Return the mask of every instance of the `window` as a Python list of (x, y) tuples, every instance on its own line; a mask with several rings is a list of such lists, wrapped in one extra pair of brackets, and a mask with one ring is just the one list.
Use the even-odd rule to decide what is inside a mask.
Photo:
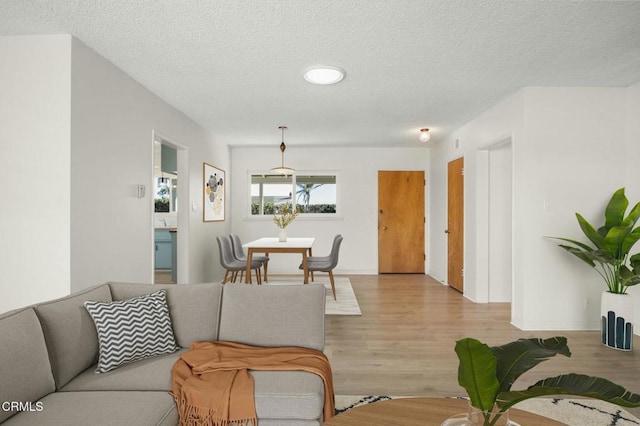
[(302, 214), (337, 214), (337, 179), (335, 174), (313, 173), (302, 173), (298, 175), (287, 176), (264, 174), (251, 174), (251, 215), (272, 215), (278, 212), (281, 205), (290, 204)]

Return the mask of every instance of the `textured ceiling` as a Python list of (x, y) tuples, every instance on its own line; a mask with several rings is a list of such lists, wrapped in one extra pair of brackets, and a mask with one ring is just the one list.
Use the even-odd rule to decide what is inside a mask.
[[(433, 142), (461, 126), (508, 95), (525, 86), (626, 86), (640, 81), (640, 1), (556, 1), (276, 0), (0, 0), (0, 35), (69, 33), (79, 39), (159, 96), (209, 130), (217, 141), (234, 146), (278, 144), (280, 137), (279, 124), (290, 127), (285, 136), (288, 145), (418, 146), (418, 128), (433, 128)], [(302, 71), (315, 64), (337, 65), (345, 69), (348, 76), (336, 86), (312, 86), (303, 79)]]

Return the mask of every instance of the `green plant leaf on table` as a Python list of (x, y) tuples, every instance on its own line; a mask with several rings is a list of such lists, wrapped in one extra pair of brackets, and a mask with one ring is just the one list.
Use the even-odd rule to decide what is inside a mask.
[(470, 338), (466, 338), (456, 341), (455, 351), (460, 361), (458, 371), (458, 381), (460, 385), (466, 389), (471, 401), (471, 405), (483, 411), (491, 411), (495, 403), (496, 397), (500, 388), (500, 384), (496, 376), (496, 370), (497, 360), (489, 346), (475, 339)]
[(601, 400), (625, 407), (636, 407), (640, 406), (640, 395), (628, 391), (623, 387), (603, 378), (571, 373), (559, 376), (544, 379), (534, 384), (524, 391), (516, 391), (500, 393), (496, 402), (501, 409), (507, 409), (516, 404), (527, 399), (543, 396), (562, 395), (567, 395), (587, 397)]
[(567, 339), (564, 337), (555, 337), (547, 339), (532, 338), (528, 339), (521, 339), (504, 345), (491, 348), (497, 360), (497, 364), (496, 375), (500, 384), (500, 392), (508, 392), (515, 381), (524, 373), (544, 361), (558, 354), (570, 357), (571, 353), (567, 345)]
[(607, 379), (572, 373), (542, 380), (522, 391), (511, 391), (511, 387), (521, 374), (542, 362), (558, 354), (571, 357), (566, 337), (555, 337), (547, 339), (532, 338), (519, 340), (499, 346), (491, 347), (473, 338), (464, 338), (456, 342), (455, 351), (459, 359), (458, 382), (468, 393), (471, 405), (483, 412), (484, 426), (492, 426), (512, 406), (524, 400), (540, 396), (565, 395), (581, 396), (598, 399), (626, 407), (640, 407), (640, 395), (631, 392)]

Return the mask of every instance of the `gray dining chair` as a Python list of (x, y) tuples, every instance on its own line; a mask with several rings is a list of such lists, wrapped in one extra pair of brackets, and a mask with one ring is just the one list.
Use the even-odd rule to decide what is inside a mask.
[[(333, 294), (335, 300), (337, 300), (335, 286), (335, 282), (333, 272), (338, 263), (339, 257), (339, 252), (343, 237), (337, 234), (334, 238), (332, 248), (330, 254), (327, 256), (311, 256), (307, 258), (307, 269), (311, 272), (312, 282), (314, 279), (313, 272), (328, 272)], [(302, 264), (300, 264), (299, 269), (304, 269)]]
[[(233, 251), (234, 257), (238, 260), (247, 263), (247, 257), (242, 247), (242, 243), (240, 237), (236, 234), (231, 233), (229, 236), (231, 240)], [(265, 255), (252, 255), (252, 261), (257, 261), (262, 263), (263, 269), (263, 278), (264, 282), (268, 282), (268, 267), (269, 257)], [(240, 278), (242, 280), (242, 272)]]
[[(228, 236), (218, 236), (216, 239), (219, 247), (220, 257), (220, 262), (225, 271), (225, 275), (222, 284), (224, 284), (229, 281), (235, 282), (238, 272), (246, 271), (247, 261), (242, 262), (236, 259), (233, 254), (233, 250), (231, 240)], [(255, 270), (257, 283), (261, 285), (261, 277), (260, 270), (262, 263), (254, 260), (251, 265), (251, 269)]]

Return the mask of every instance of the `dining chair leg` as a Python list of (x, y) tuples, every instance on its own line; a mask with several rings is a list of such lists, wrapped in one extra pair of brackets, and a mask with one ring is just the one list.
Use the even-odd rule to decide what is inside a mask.
[(227, 281), (228, 277), (230, 271), (228, 270), (227, 271), (226, 269), (225, 274), (222, 284), (224, 285)]
[(260, 268), (256, 268), (256, 276), (257, 284), (260, 285), (262, 284), (262, 280)]
[(334, 298), (334, 300), (337, 300), (335, 286), (334, 278), (333, 273), (330, 269), (328, 272), (329, 274), (332, 290)]

